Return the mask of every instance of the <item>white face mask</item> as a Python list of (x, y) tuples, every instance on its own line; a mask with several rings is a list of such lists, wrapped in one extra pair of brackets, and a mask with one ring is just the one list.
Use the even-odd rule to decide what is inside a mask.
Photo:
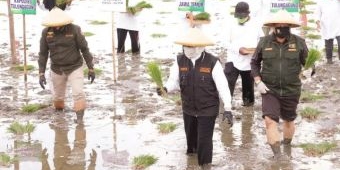
[(204, 51), (204, 47), (189, 47), (185, 46), (183, 47), (184, 53), (187, 57), (191, 59), (191, 58), (200, 57), (201, 53)]

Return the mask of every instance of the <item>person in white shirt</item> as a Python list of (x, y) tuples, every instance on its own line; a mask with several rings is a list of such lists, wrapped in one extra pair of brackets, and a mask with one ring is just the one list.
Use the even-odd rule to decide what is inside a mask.
[(322, 32), (321, 33), (322, 37), (325, 41), (326, 56), (327, 60), (327, 64), (331, 64), (333, 63), (332, 59), (333, 53), (333, 45), (334, 37), (337, 41), (338, 49), (338, 56), (340, 60), (340, 19), (338, 18), (340, 15), (340, 0), (320, 0), (317, 5), (316, 16), (317, 20), (316, 22), (317, 26), (317, 30)]
[(118, 14), (116, 26), (117, 28), (117, 34), (118, 44), (117, 53), (124, 53), (125, 51), (125, 42), (127, 35), (128, 32), (130, 37), (131, 43), (131, 50), (133, 54), (139, 54), (140, 52), (139, 30), (138, 19), (138, 14), (134, 14), (127, 12), (120, 12)]
[(234, 22), (229, 25), (229, 29), (227, 33), (227, 40), (226, 44), (227, 52), (227, 61), (225, 64), (225, 68), (224, 72), (226, 77), (228, 81), (229, 88), (232, 96), (233, 96), (236, 83), (239, 76), (241, 74), (242, 84), (242, 94), (243, 106), (252, 106), (254, 103), (254, 83), (253, 78), (251, 75), (251, 71), (250, 62), (258, 41), (263, 36), (263, 32), (260, 25), (250, 16), (249, 5), (245, 2), (239, 2), (236, 6), (234, 14), (235, 18)]
[[(164, 87), (164, 92), (171, 92), (180, 89), (181, 95), (184, 124), (187, 142), (187, 154), (190, 155), (197, 153), (198, 163), (202, 168), (211, 166), (213, 146), (213, 134), (215, 122), (219, 112), (220, 98), (221, 98), (224, 104), (224, 110), (222, 121), (226, 119), (232, 127), (233, 121), (233, 117), (231, 111), (231, 98), (228, 86), (228, 83), (225, 77), (221, 63), (215, 56), (205, 51), (205, 46), (210, 46), (214, 44), (199, 28), (189, 28), (189, 32), (175, 41), (175, 43), (183, 46), (183, 54), (178, 54), (176, 62), (170, 69), (170, 75)], [(157, 94), (162, 95), (160, 88), (157, 88)]]

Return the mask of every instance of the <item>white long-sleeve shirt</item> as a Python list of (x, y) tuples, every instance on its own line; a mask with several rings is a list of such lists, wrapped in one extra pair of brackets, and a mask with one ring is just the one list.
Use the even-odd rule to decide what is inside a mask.
[(264, 34), (260, 25), (251, 18), (249, 18), (251, 19), (242, 25), (239, 25), (235, 18), (229, 25), (229, 28), (226, 33), (226, 38), (227, 58), (227, 62), (233, 62), (234, 67), (242, 71), (246, 71), (251, 70), (250, 65), (252, 54), (245, 55), (241, 55), (238, 50), (242, 47), (249, 48), (256, 48), (258, 42), (260, 38), (260, 37), (264, 36)]
[(338, 0), (320, 0), (317, 5), (316, 13), (316, 20), (321, 22), (320, 23), (321, 29), (321, 34), (323, 39), (333, 39), (337, 36), (340, 36), (340, 18), (339, 20), (340, 12), (340, 1)]
[[(231, 111), (231, 97), (229, 88), (227, 80), (224, 74), (223, 69), (221, 64), (218, 60), (213, 68), (212, 75), (213, 79), (215, 83), (220, 97), (224, 104), (224, 107), (225, 111)], [(170, 69), (170, 74), (168, 79), (166, 83), (165, 84), (165, 88), (166, 86), (168, 92), (171, 92), (180, 89), (179, 84), (179, 68), (177, 62), (177, 57), (175, 62)], [(199, 57), (192, 58), (191, 61), (192, 62), (194, 67), (195, 67), (195, 61), (201, 56), (197, 56)]]

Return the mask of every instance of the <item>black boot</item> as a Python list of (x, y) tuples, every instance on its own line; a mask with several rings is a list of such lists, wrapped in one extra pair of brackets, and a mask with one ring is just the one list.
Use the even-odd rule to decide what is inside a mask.
[(83, 122), (84, 110), (78, 110), (80, 111), (76, 111), (76, 115), (77, 119), (76, 118), (75, 123), (79, 124), (83, 124)]

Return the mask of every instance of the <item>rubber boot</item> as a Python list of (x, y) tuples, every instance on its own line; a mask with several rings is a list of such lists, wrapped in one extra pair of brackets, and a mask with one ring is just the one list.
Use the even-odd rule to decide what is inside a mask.
[(280, 143), (279, 141), (273, 144), (270, 144), (272, 150), (274, 154), (274, 160), (279, 161), (287, 161), (291, 159), (286, 155), (283, 155), (281, 152)]
[(80, 111), (76, 111), (76, 115), (77, 119), (76, 118), (75, 123), (79, 124), (83, 124), (83, 122), (84, 110), (78, 110)]
[(283, 150), (286, 155), (290, 158), (292, 158), (291, 153), (291, 143), (292, 139), (287, 138), (283, 138), (285, 139), (281, 142), (283, 145)]
[(207, 164), (204, 164), (200, 166), (200, 170), (211, 170), (212, 168), (212, 167), (211, 163)]

